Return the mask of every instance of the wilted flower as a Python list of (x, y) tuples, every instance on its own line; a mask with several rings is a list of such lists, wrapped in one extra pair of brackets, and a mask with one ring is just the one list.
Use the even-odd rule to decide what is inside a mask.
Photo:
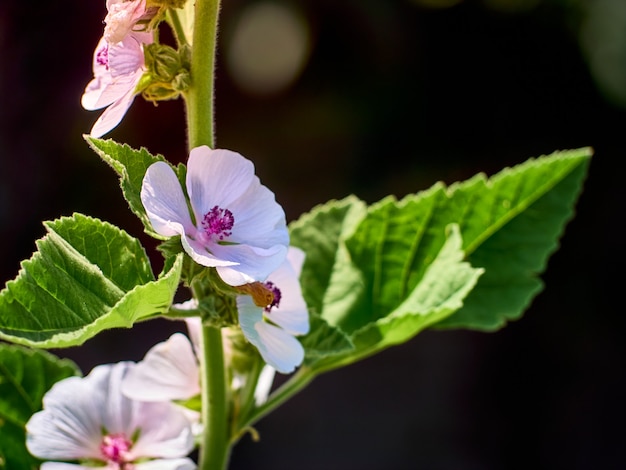
[(105, 28), (103, 36), (107, 43), (111, 44), (115, 44), (123, 40), (127, 35), (133, 31), (138, 31), (137, 26), (138, 21), (147, 16), (146, 7), (146, 0), (107, 0), (106, 4), (108, 12), (105, 18)]
[[(58, 382), (44, 395), (43, 410), (34, 414), (27, 424), (27, 447), (34, 456), (47, 461), (41, 466), (42, 470), (107, 468), (113, 470), (184, 470), (197, 468), (192, 460), (184, 457), (194, 448), (191, 425), (180, 409), (167, 402), (147, 403), (133, 400), (121, 394), (121, 384), (126, 372), (133, 369), (134, 363), (123, 362), (95, 367), (85, 378), (73, 377)], [(77, 461), (81, 463), (65, 463)]]
[(309, 321), (307, 307), (302, 295), (299, 278), (305, 256), (302, 251), (290, 246), (286, 259), (280, 267), (269, 276), (265, 286), (271, 290), (274, 296), (272, 304), (265, 307), (258, 307), (250, 296), (237, 296), (237, 303), (239, 322), (245, 337), (257, 348), (265, 361), (279, 372), (289, 373), (302, 363), (304, 356), (304, 351), (300, 342), (293, 336), (307, 334), (309, 330)]
[(144, 178), (141, 193), (141, 199), (155, 233), (168, 237), (180, 235), (184, 250), (198, 264), (209, 267), (216, 267), (218, 274), (227, 284), (235, 286), (263, 280), (284, 261), (289, 240), (284, 211), (276, 201), (273, 193), (263, 185), (255, 175), (253, 163), (237, 153), (227, 150), (211, 150), (207, 145), (192, 149), (188, 162), (186, 185), (192, 211), (191, 215), (186, 198), (176, 175), (170, 166), (164, 162), (153, 163), (148, 169)]

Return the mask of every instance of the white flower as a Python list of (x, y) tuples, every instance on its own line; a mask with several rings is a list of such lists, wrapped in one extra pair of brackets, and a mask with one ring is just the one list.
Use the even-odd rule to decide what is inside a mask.
[[(41, 470), (48, 470), (106, 468), (112, 470), (191, 470), (196, 468), (194, 462), (184, 457), (193, 449), (193, 438), (190, 423), (178, 408), (167, 402), (147, 403), (133, 400), (121, 394), (121, 382), (126, 373), (133, 368), (134, 363), (123, 362), (95, 367), (85, 378), (73, 377), (58, 382), (44, 395), (43, 410), (34, 414), (26, 425), (28, 450), (35, 456), (48, 461), (41, 466)], [(80, 461), (80, 464), (65, 463), (61, 461)]]
[[(188, 400), (200, 394), (200, 375), (199, 360), (196, 354), (199, 350), (200, 318), (187, 318), (186, 323), (193, 342), (181, 333), (174, 333), (168, 340), (158, 343), (147, 352), (142, 361), (138, 362), (135, 368), (127, 374), (122, 385), (122, 392), (132, 398), (143, 401), (182, 400)], [(189, 309), (196, 308), (196, 301), (192, 300), (181, 304), (177, 304), (178, 308)]]
[(156, 344), (146, 354), (143, 360), (139, 362), (133, 370), (129, 372), (122, 385), (122, 390), (125, 395), (138, 400), (150, 401), (186, 400), (197, 396), (200, 392), (200, 383), (198, 361), (191, 344), (187, 337), (181, 333), (175, 333), (166, 341)]
[(302, 295), (299, 278), (305, 256), (302, 251), (294, 247), (290, 247), (285, 261), (275, 272), (271, 273), (265, 285), (274, 293), (274, 302), (265, 308), (256, 306), (251, 296), (237, 296), (237, 303), (239, 322), (245, 337), (257, 348), (265, 361), (279, 372), (289, 373), (302, 363), (304, 356), (304, 350), (301, 344), (294, 336), (309, 333), (309, 323), (307, 307)]
[(187, 168), (186, 187), (193, 213), (193, 221), (181, 186), (172, 168), (165, 162), (154, 163), (148, 169), (144, 178), (141, 193), (141, 199), (154, 230), (159, 234), (166, 237), (180, 235), (183, 247), (189, 256), (200, 265), (216, 268), (219, 275), (229, 285), (236, 286), (263, 280), (282, 263), (285, 257), (289, 240), (284, 211), (276, 201), (273, 193), (263, 185), (254, 174), (254, 165), (240, 154), (227, 150), (212, 150), (205, 145), (191, 150)]

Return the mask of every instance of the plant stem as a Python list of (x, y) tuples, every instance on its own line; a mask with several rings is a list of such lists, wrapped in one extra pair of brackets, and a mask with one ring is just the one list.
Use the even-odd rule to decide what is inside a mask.
[(202, 417), (204, 428), (201, 442), (199, 468), (201, 470), (219, 470), (226, 469), (230, 452), (228, 419), (229, 411), (227, 385), (224, 363), (224, 359), (221, 330), (212, 326), (202, 325), (202, 355), (201, 359), (202, 383)]
[[(214, 126), (214, 76), (218, 17), (220, 5), (220, 0), (195, 0), (195, 6), (191, 66), (191, 84), (185, 95), (186, 102), (188, 133), (189, 150), (202, 145), (214, 146), (213, 130)], [(227, 385), (221, 329), (203, 324), (202, 331), (201, 362), (202, 400), (202, 421), (204, 428), (201, 442), (199, 470), (221, 470), (226, 468), (230, 451), (229, 436), (229, 406)], [(195, 299), (198, 293), (194, 292)]]
[(194, 22), (191, 67), (191, 85), (185, 94), (187, 107), (188, 143), (190, 149), (203, 145), (214, 146), (214, 78), (218, 18), (220, 6), (220, 0), (196, 0)]
[(240, 424), (239, 429), (242, 430), (255, 424), (260, 419), (275, 409), (304, 388), (317, 376), (309, 367), (303, 366), (285, 383), (279, 389), (272, 393), (266, 402), (258, 407), (249, 415), (245, 421)]
[(188, 44), (187, 39), (180, 20), (178, 12), (175, 9), (171, 8), (167, 10), (167, 19), (174, 33), (178, 46), (186, 45)]

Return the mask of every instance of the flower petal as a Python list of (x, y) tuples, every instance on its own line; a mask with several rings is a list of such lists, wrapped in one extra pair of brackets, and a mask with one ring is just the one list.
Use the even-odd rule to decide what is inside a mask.
[(244, 193), (255, 178), (253, 163), (237, 153), (227, 150), (213, 150), (206, 146), (200, 146), (191, 150), (188, 162), (187, 181), (186, 179), (187, 189), (195, 215), (196, 220), (201, 220), (206, 213), (216, 205), (223, 209), (230, 209), (230, 204)]
[(109, 69), (113, 78), (130, 75), (144, 69), (145, 60), (143, 49), (143, 44), (149, 44), (153, 42), (153, 33), (137, 32), (128, 35), (120, 42), (113, 45), (109, 45), (108, 59)]
[[(141, 45), (136, 38), (130, 37), (118, 45), (109, 45), (102, 37), (94, 50), (93, 61), (94, 78), (87, 86), (81, 100), (82, 106), (88, 110), (95, 110), (108, 106), (124, 97), (130, 92), (134, 90), (143, 73), (144, 57)], [(103, 50), (106, 60), (106, 64), (102, 60)]]
[(300, 342), (287, 332), (278, 327), (263, 321), (263, 309), (255, 306), (250, 296), (238, 296), (237, 303), (239, 318), (239, 322), (245, 337), (256, 347), (263, 358), (267, 363), (281, 373), (289, 373), (302, 363), (304, 356), (304, 350)]
[(43, 401), (44, 409), (34, 414), (26, 424), (27, 436), (27, 447), (31, 454), (42, 459), (58, 459), (69, 460), (95, 458), (99, 457), (100, 429), (100, 418), (97, 408), (93, 406), (93, 399), (102, 399), (102, 395), (96, 390), (94, 394), (85, 392), (90, 390), (84, 386), (83, 379), (75, 376), (56, 383), (46, 394)]
[[(208, 247), (203, 243), (192, 238), (198, 232), (194, 226), (185, 231), (181, 240), (184, 249), (189, 256), (197, 263), (203, 266), (211, 267), (224, 266), (236, 266), (238, 263), (234, 261), (223, 259), (207, 251)], [(217, 246), (219, 245), (211, 245), (211, 249)]]
[(260, 406), (267, 401), (274, 379), (276, 370), (272, 367), (268, 365), (265, 365), (262, 370), (259, 376), (255, 390), (254, 394), (256, 406)]
[[(281, 291), (281, 297), (279, 305), (271, 308), (270, 312), (265, 312), (265, 316), (274, 323), (293, 335), (300, 335), (308, 333), (309, 329), (309, 318), (307, 306), (302, 294), (301, 288), (298, 277), (304, 255), (302, 251), (294, 247), (290, 247), (288, 253), (287, 258), (276, 271), (275, 271), (267, 278)], [(298, 268), (297, 272), (291, 263), (291, 259), (295, 262)]]
[(240, 197), (229, 204), (228, 208), (234, 214), (235, 222), (229, 241), (241, 244), (245, 244), (265, 248), (269, 248), (277, 244), (289, 245), (289, 238), (286, 226), (285, 214), (281, 206), (276, 202), (274, 193), (260, 183), (256, 176), (252, 183)]
[(149, 350), (143, 360), (127, 373), (122, 384), (122, 392), (127, 396), (136, 400), (147, 401), (157, 401), (180, 400), (192, 398), (200, 393), (198, 362), (188, 338), (180, 333), (175, 333), (166, 341), (158, 344)]
[(191, 424), (183, 411), (173, 404), (157, 402), (158, 403), (144, 403), (139, 414), (141, 418), (138, 428), (141, 432), (139, 438), (132, 448), (132, 452), (137, 458), (148, 457), (176, 458), (186, 456), (192, 450), (194, 445)]
[(102, 469), (102, 466), (87, 466), (67, 463), (61, 462), (45, 462), (40, 465), (40, 470), (92, 470), (98, 468)]
[(297, 278), (299, 278), (301, 274), (302, 269), (305, 259), (306, 255), (305, 255), (304, 251), (297, 247), (290, 246), (288, 250), (287, 259), (295, 273)]
[(183, 235), (187, 229), (192, 232), (195, 228), (191, 221), (187, 204), (182, 188), (172, 168), (166, 162), (156, 162), (149, 167), (143, 180), (141, 192), (141, 199), (149, 219), (155, 231), (161, 235), (166, 236)]
[(197, 467), (195, 463), (191, 460), (187, 458), (182, 459), (164, 459), (154, 460), (137, 464), (132, 467), (136, 470), (195, 470)]
[(291, 373), (301, 364), (304, 358), (304, 350), (300, 342), (294, 337), (280, 328), (265, 322), (258, 322), (255, 326), (260, 342), (259, 351), (266, 362), (278, 371), (282, 373)]
[(207, 212), (215, 206), (229, 210), (234, 214), (235, 223), (229, 241), (237, 243), (243, 243), (268, 249), (277, 244), (288, 244), (285, 216), (283, 209), (275, 200), (274, 194), (266, 187), (262, 185), (254, 173), (254, 165), (240, 154), (227, 150), (211, 150), (207, 145), (191, 150), (188, 164), (187, 187), (193, 209), (197, 220), (201, 220)]
[(218, 245), (212, 248), (216, 257), (233, 261), (235, 265), (231, 267), (217, 267), (218, 273), (224, 282), (233, 286), (237, 286), (257, 281), (264, 281), (268, 276), (272, 272), (278, 267), (285, 258), (287, 250), (286, 245), (276, 245), (268, 249), (259, 248), (247, 245)]
[(120, 123), (134, 99), (134, 85), (127, 93), (112, 104), (101, 114), (94, 124), (90, 132), (90, 136), (98, 138), (109, 132), (113, 129)]
[[(185, 319), (185, 321), (192, 344), (197, 354), (200, 349), (201, 335), (202, 334), (201, 329), (202, 325), (200, 317), (191, 317)], [(183, 303), (183, 305), (187, 304), (190, 305), (190, 308), (197, 308), (197, 299), (191, 299), (188, 301)]]
[(255, 329), (255, 324), (263, 321), (263, 308), (257, 307), (250, 296), (238, 296), (236, 300), (238, 313), (239, 324), (245, 337), (258, 348), (257, 344), (259, 340), (258, 335)]
[(145, 0), (133, 0), (129, 1), (119, 0), (107, 0), (107, 7), (108, 13), (104, 20), (106, 25), (104, 35), (109, 43), (116, 43), (121, 41), (130, 33), (137, 22), (146, 12), (145, 5)]
[(43, 410), (33, 415), (27, 424), (27, 447), (32, 454), (43, 459), (63, 460), (100, 459), (100, 446), (103, 428), (108, 433), (132, 436), (139, 432), (139, 438), (130, 451), (132, 458), (155, 457), (183, 457), (193, 449), (193, 438), (190, 424), (183, 413), (174, 405), (169, 403), (145, 403), (129, 399), (121, 393), (121, 385), (124, 374), (135, 365), (126, 361), (118, 364), (97, 366), (84, 378), (74, 377), (60, 381), (43, 397)]

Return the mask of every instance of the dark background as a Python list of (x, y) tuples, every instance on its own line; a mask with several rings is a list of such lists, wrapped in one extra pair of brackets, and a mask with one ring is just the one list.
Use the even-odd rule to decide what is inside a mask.
[[(358, 470), (449, 469), (624, 469), (624, 309), (619, 300), (624, 269), (623, 230), (624, 185), (622, 175), (626, 121), (626, 37), (611, 32), (626, 30), (622, 0), (566, 0), (307, 0), (282, 3), (299, 10), (310, 27), (311, 50), (303, 72), (290, 86), (270, 93), (251, 92), (238, 85), (224, 58), (239, 14), (254, 2), (226, 0), (223, 6), (216, 103), (218, 147), (234, 149), (252, 159), (263, 182), (275, 192), (291, 221), (316, 204), (353, 193), (371, 203), (390, 193), (400, 196), (426, 188), (438, 180), (450, 183), (482, 171), (490, 174), (531, 157), (561, 149), (592, 145), (596, 152), (576, 215), (543, 277), (548, 289), (537, 297), (523, 319), (494, 334), (459, 331), (423, 333), (409, 343), (322, 377), (259, 424), (260, 444), (245, 437), (235, 449), (231, 469), (354, 469)], [(3, 282), (15, 277), (21, 260), (31, 257), (35, 240), (45, 235), (41, 222), (78, 211), (118, 224), (153, 248), (121, 196), (114, 173), (90, 151), (80, 135), (88, 132), (97, 115), (80, 109), (80, 94), (91, 77), (91, 53), (102, 31), (105, 1), (33, 2), (1, 0), (0, 19), (0, 271)], [(187, 160), (182, 101), (159, 103), (157, 108), (139, 98), (111, 137), (135, 147), (143, 146), (174, 161)], [(103, 333), (79, 348), (55, 352), (74, 358), (86, 373), (98, 363), (140, 359), (150, 346), (180, 326), (166, 322), (151, 322), (130, 330)]]

